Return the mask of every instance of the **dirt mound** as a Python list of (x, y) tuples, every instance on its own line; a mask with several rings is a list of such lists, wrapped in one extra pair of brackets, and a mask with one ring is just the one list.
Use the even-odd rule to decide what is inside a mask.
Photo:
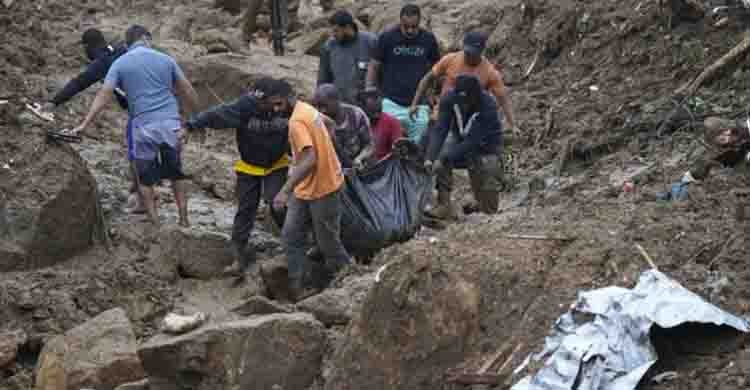
[(479, 297), (475, 286), (452, 273), (448, 272), (433, 264), (426, 258), (406, 258), (389, 264), (380, 274), (380, 279), (370, 291), (359, 313), (355, 317), (345, 336), (348, 342), (340, 346), (333, 358), (333, 370), (326, 382), (326, 389), (426, 389), (438, 387), (442, 371), (458, 363), (478, 330)]

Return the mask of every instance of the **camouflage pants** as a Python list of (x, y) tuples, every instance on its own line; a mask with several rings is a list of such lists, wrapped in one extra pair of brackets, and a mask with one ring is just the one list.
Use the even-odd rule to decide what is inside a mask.
[[(466, 168), (468, 172), (470, 180), (470, 184), (473, 194), (481, 212), (489, 214), (497, 212), (499, 201), (499, 193), (503, 188), (504, 162), (502, 152), (502, 148), (498, 147), (493, 153), (488, 153), (470, 157), (466, 162)], [(436, 174), (436, 185), (438, 192), (445, 192), (450, 193), (453, 188), (453, 171), (456, 167), (448, 165), (444, 165)]]

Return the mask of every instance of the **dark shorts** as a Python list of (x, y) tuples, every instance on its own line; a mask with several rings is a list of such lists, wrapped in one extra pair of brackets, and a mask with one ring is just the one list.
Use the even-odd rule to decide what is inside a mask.
[(133, 130), (132, 125), (132, 120), (129, 116), (128, 118), (126, 132), (127, 152), (128, 160), (131, 161), (135, 160), (134, 154), (133, 143), (133, 138), (132, 134)]
[(175, 149), (167, 145), (161, 145), (156, 159), (152, 160), (146, 160), (134, 159), (134, 165), (141, 185), (148, 186), (153, 186), (157, 184), (162, 180), (179, 180), (187, 178), (183, 172), (179, 152)]

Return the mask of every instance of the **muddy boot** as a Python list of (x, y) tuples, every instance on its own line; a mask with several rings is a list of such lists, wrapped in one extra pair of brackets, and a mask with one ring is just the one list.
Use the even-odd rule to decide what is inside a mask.
[(231, 276), (242, 277), (251, 264), (255, 262), (255, 249), (253, 248), (246, 250), (241, 245), (233, 244), (232, 249), (234, 261), (231, 265), (225, 268), (223, 272), (224, 276)]
[(296, 303), (301, 301), (307, 298), (320, 292), (320, 289), (311, 289), (306, 287), (302, 278), (298, 279), (289, 279), (289, 298), (292, 303)]
[(307, 258), (310, 260), (317, 263), (322, 263), (324, 262), (324, 258), (323, 254), (320, 249), (317, 245), (313, 245), (306, 253)]
[(486, 214), (493, 214), (497, 213), (499, 205), (499, 193), (495, 191), (480, 191), (474, 195), (477, 199), (478, 207), (479, 211)]
[(450, 192), (439, 191), (437, 199), (437, 205), (430, 210), (427, 211), (426, 214), (431, 217), (436, 219), (451, 220), (457, 220), (457, 215), (450, 196)]

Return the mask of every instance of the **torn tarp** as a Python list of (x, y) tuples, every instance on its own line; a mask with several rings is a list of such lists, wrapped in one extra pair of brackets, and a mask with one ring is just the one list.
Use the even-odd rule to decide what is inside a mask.
[(512, 390), (633, 390), (658, 357), (650, 341), (649, 332), (654, 323), (663, 328), (671, 328), (687, 323), (697, 323), (729, 326), (743, 332), (748, 332), (749, 322), (725, 312), (686, 289), (659, 271), (651, 270), (642, 274), (635, 288), (608, 287), (581, 293), (570, 311), (561, 316), (555, 323), (552, 335), (547, 337), (543, 351), (528, 358), (515, 372), (520, 372), (530, 360), (539, 361), (546, 358), (544, 365), (535, 375), (526, 377), (513, 386)]

